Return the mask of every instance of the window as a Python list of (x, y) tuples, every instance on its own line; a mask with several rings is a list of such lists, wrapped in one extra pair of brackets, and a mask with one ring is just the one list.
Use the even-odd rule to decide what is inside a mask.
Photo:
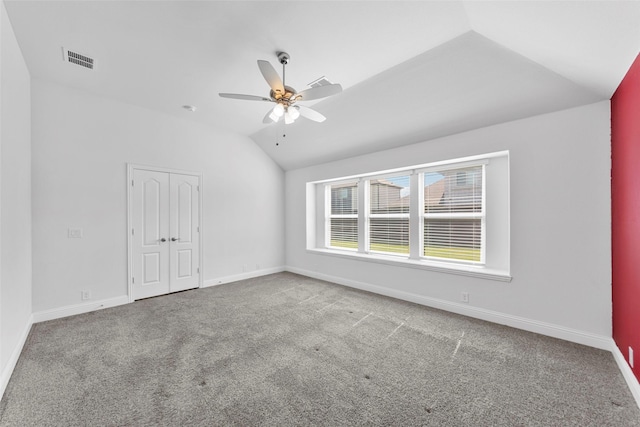
[(326, 187), (329, 189), (330, 209), (328, 217), (329, 227), (328, 226), (329, 233), (328, 246), (337, 248), (352, 249), (358, 249), (358, 181), (354, 181), (343, 183), (330, 185)]
[(337, 180), (307, 183), (307, 249), (328, 255), (353, 257), (379, 263), (407, 265), (413, 267), (510, 281), (509, 214), (509, 158), (508, 151), (488, 154), (368, 174)]
[(409, 254), (409, 241), (410, 175), (401, 176), (385, 179), (372, 179), (368, 181), (369, 195), (369, 213), (368, 217), (369, 231), (369, 250), (373, 252), (379, 252), (395, 254)]
[(484, 263), (483, 231), (484, 227), (484, 194), (483, 190), (484, 174), (484, 165), (480, 165), (461, 169), (433, 171), (423, 174), (424, 192), (424, 200), (422, 212), (423, 249), (422, 256), (431, 258), (479, 263)]

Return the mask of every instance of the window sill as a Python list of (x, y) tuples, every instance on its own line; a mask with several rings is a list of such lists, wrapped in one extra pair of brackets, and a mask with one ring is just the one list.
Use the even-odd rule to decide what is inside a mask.
[(480, 266), (458, 265), (450, 263), (441, 263), (423, 260), (415, 260), (392, 256), (387, 256), (379, 254), (366, 254), (330, 249), (312, 248), (314, 249), (307, 249), (307, 252), (322, 255), (332, 256), (349, 259), (354, 259), (381, 264), (413, 268), (452, 274), (474, 277), (491, 280), (507, 282), (511, 282), (512, 276), (506, 271), (490, 269)]

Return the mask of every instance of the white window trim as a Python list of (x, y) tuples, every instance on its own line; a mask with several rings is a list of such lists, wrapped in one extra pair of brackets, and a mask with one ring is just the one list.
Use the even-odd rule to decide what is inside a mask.
[[(307, 252), (316, 254), (388, 265), (406, 267), (505, 282), (510, 282), (512, 278), (509, 271), (508, 261), (509, 243), (509, 229), (507, 223), (506, 234), (506, 242), (502, 247), (506, 249), (506, 265), (502, 265), (499, 269), (477, 263), (463, 262), (420, 256), (423, 245), (423, 223), (425, 215), (423, 211), (424, 195), (419, 191), (411, 191), (410, 214), (389, 214), (408, 216), (410, 221), (410, 254), (395, 254), (379, 252), (369, 250), (369, 241), (368, 188), (369, 180), (410, 174), (411, 188), (421, 188), (423, 173), (433, 171), (462, 168), (483, 165), (483, 205), (482, 214), (474, 213), (462, 213), (458, 215), (470, 218), (478, 217), (482, 218), (482, 263), (485, 263), (486, 249), (486, 223), (487, 207), (486, 194), (487, 177), (484, 165), (488, 165), (491, 158), (506, 157), (507, 187), (506, 199), (507, 203), (506, 219), (508, 223), (508, 174), (509, 170), (508, 161), (509, 155), (508, 151), (493, 153), (402, 168), (333, 179), (328, 179), (307, 183), (316, 191), (323, 187), (328, 193), (329, 200), (327, 204), (325, 192), (325, 222), (327, 222), (326, 210), (330, 203), (330, 185), (342, 182), (358, 180), (358, 214), (349, 217), (361, 217), (365, 220), (358, 221), (358, 250), (329, 247), (330, 241), (325, 239), (325, 247), (307, 246)], [(451, 214), (429, 214), (431, 218), (440, 215), (451, 218)], [(308, 238), (312, 243), (315, 239)]]
[[(486, 165), (489, 164), (489, 159), (479, 162), (465, 162), (449, 165), (442, 167), (428, 168), (420, 170), (420, 177), (424, 180), (424, 173), (435, 171), (440, 171), (461, 169), (473, 167), (482, 166), (482, 201), (481, 212), (426, 213), (424, 211), (424, 192), (420, 192), (419, 208), (420, 224), (420, 234), (422, 238), (420, 241), (421, 259), (445, 262), (459, 263), (454, 259), (449, 259), (434, 257), (424, 256), (422, 252), (424, 236), (424, 224), (426, 219), (480, 219), (481, 223), (481, 244), (480, 261), (474, 261), (462, 262), (462, 264), (477, 265), (486, 265)], [(423, 188), (423, 185), (417, 188)]]
[[(357, 220), (359, 215), (358, 213), (354, 214), (331, 214), (331, 186), (338, 184), (355, 182), (352, 178), (351, 180), (343, 180), (325, 184), (325, 229), (325, 245), (327, 249), (342, 251), (357, 251), (357, 248), (336, 247), (331, 245), (331, 219), (347, 219), (352, 218)], [(358, 181), (358, 189), (360, 186), (360, 181)], [(360, 204), (357, 208), (360, 209)]]
[(381, 264), (413, 268), (424, 270), (446, 273), (492, 280), (506, 282), (510, 282), (512, 278), (510, 274), (501, 270), (490, 269), (482, 266), (477, 266), (447, 262), (439, 263), (434, 261), (422, 260), (417, 260), (379, 253), (374, 253), (362, 254), (341, 249), (337, 250), (318, 248), (307, 249), (308, 253), (323, 255), (348, 259), (354, 259)]

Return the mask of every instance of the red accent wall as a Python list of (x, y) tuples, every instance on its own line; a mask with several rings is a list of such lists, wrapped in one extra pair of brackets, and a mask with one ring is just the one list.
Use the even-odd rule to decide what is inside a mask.
[(628, 347), (632, 347), (634, 351), (634, 376), (640, 380), (640, 54), (636, 59), (611, 99), (612, 143), (612, 263), (613, 337), (618, 347), (628, 363)]

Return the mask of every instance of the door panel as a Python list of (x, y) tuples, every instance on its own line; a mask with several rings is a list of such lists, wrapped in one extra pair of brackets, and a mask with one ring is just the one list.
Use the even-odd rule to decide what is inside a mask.
[(171, 276), (170, 284), (171, 292), (199, 287), (199, 203), (199, 177), (190, 175), (170, 174), (170, 186), (171, 222), (170, 226), (171, 242), (170, 252)]
[(178, 253), (178, 270), (177, 274), (178, 278), (184, 278), (192, 276), (193, 272), (192, 271), (193, 262), (192, 261), (192, 250), (179, 250)]
[(158, 253), (146, 253), (142, 255), (143, 269), (144, 273), (142, 281), (142, 285), (147, 285), (156, 284), (160, 282), (161, 274), (161, 259)]
[(164, 173), (142, 170), (134, 170), (133, 178), (132, 205), (132, 245), (134, 266), (132, 270), (133, 276), (133, 299), (139, 299), (168, 293), (170, 288), (169, 261), (169, 245), (168, 241), (169, 229), (169, 175)]
[(161, 183), (155, 179), (150, 179), (142, 182), (143, 206), (142, 204), (143, 211), (142, 216), (143, 246), (156, 246), (161, 239), (160, 232), (160, 211), (165, 208), (160, 206), (161, 200), (160, 194), (161, 190)]
[(177, 236), (182, 243), (192, 243), (193, 223), (193, 209), (198, 206), (193, 204), (194, 188), (189, 182), (183, 182), (178, 185), (177, 192), (177, 202), (178, 219), (177, 224), (178, 228), (177, 232)]

